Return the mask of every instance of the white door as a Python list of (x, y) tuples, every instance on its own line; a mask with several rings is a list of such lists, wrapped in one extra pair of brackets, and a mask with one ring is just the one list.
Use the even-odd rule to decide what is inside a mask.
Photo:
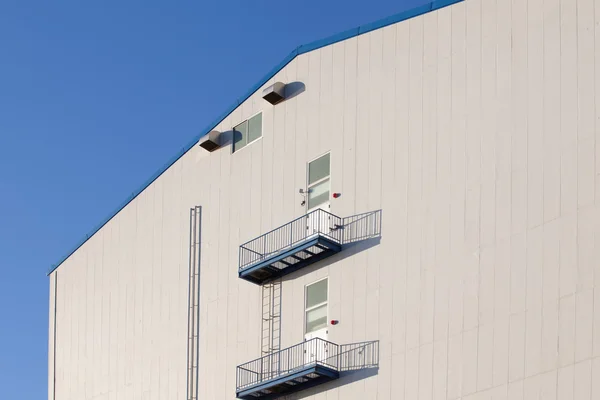
[[(328, 354), (328, 342), (326, 342), (328, 333), (328, 279), (326, 278), (306, 286), (305, 291), (305, 363), (307, 364), (319, 361), (323, 362), (327, 362)], [(324, 340), (310, 340), (316, 338)]]
[(307, 214), (309, 214), (307, 218), (307, 237), (315, 235), (319, 233), (324, 234), (329, 234), (331, 223), (329, 214), (325, 213), (316, 213), (310, 214), (313, 211), (320, 209), (330, 212), (330, 153), (328, 153), (308, 163), (308, 185)]

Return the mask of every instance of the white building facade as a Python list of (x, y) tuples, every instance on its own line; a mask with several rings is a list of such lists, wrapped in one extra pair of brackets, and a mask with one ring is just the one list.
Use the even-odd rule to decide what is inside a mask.
[(49, 400), (212, 399), (523, 399), (600, 399), (600, 40), (600, 4), (595, 0), (440, 0), (295, 50), (116, 212), (50, 271)]

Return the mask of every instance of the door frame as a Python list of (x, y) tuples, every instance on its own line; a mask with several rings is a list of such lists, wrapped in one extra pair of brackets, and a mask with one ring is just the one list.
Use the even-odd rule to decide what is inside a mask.
[[(307, 161), (306, 166), (306, 177), (305, 179), (307, 192), (306, 203), (306, 215), (310, 212), (319, 208), (322, 208), (321, 205), (309, 209), (310, 186), (315, 186), (324, 181), (329, 179), (329, 195), (331, 195), (331, 190), (332, 168), (331, 170), (332, 159), (331, 161), (332, 153), (330, 149), (316, 157)], [(328, 154), (330, 158), (329, 161), (329, 175), (325, 178), (320, 179), (312, 184), (309, 183), (310, 175), (310, 163), (319, 159)], [(327, 202), (322, 204), (327, 204), (327, 208), (325, 211), (330, 212), (331, 206), (331, 201), (328, 195)]]
[[(303, 333), (305, 341), (307, 340), (306, 337), (307, 335), (321, 330), (325, 330), (325, 339), (323, 340), (328, 340), (328, 329), (329, 307), (329, 277), (327, 276), (304, 285), (303, 319)], [(307, 295), (307, 291), (308, 287), (322, 281), (327, 279), (327, 299), (325, 303), (320, 303), (316, 305), (309, 308), (306, 307)], [(326, 324), (325, 328), (309, 333), (307, 333), (307, 318), (306, 316), (308, 311), (315, 309), (323, 305), (326, 304)]]

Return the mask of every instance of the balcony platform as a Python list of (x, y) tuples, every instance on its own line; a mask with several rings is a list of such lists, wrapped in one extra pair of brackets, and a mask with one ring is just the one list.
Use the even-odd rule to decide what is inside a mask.
[(342, 245), (322, 235), (318, 234), (296, 243), (292, 246), (262, 259), (239, 270), (239, 277), (256, 284), (262, 284), (291, 273), (330, 256), (341, 251)]
[(343, 246), (365, 240), (379, 237), (381, 233), (381, 210), (341, 218), (323, 209), (316, 209), (239, 246), (239, 258), (238, 271), (239, 277), (252, 283), (260, 285), (279, 278), (340, 252)]
[(284, 375), (279, 375), (275, 378), (270, 380), (264, 381), (259, 384), (243, 389), (237, 392), (238, 399), (261, 399), (266, 400), (279, 398), (279, 397), (306, 389), (339, 378), (339, 372), (331, 368), (316, 364), (318, 365), (306, 366)]
[(374, 341), (340, 345), (320, 338), (314, 338), (239, 365), (236, 370), (236, 394), (238, 399), (260, 399), (267, 400), (280, 398), (289, 394), (331, 381), (338, 379), (343, 372), (370, 368), (378, 368), (379, 356), (379, 341)]

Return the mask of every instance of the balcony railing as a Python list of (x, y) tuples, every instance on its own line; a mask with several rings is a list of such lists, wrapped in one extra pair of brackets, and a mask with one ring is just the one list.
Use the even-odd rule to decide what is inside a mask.
[(238, 366), (236, 378), (236, 392), (239, 399), (270, 399), (301, 390), (339, 378), (339, 372), (378, 367), (379, 357), (379, 342), (375, 341), (343, 345), (339, 345), (319, 338), (315, 338)]
[(341, 251), (343, 245), (348, 245), (378, 237), (381, 233), (381, 210), (374, 211), (342, 218), (321, 209), (317, 209), (248, 242), (241, 245), (239, 251), (239, 277), (259, 285), (295, 271)]
[(282, 376), (289, 375), (308, 366), (321, 365), (336, 371), (338, 371), (338, 362), (339, 346), (331, 342), (319, 338), (315, 338), (260, 358), (241, 365), (237, 367), (237, 388), (238, 390), (259, 384)]
[(343, 241), (343, 219), (324, 210), (318, 209), (309, 213), (252, 240), (240, 246), (239, 263), (239, 276), (255, 283), (262, 283), (289, 273), (341, 250), (341, 245)]

